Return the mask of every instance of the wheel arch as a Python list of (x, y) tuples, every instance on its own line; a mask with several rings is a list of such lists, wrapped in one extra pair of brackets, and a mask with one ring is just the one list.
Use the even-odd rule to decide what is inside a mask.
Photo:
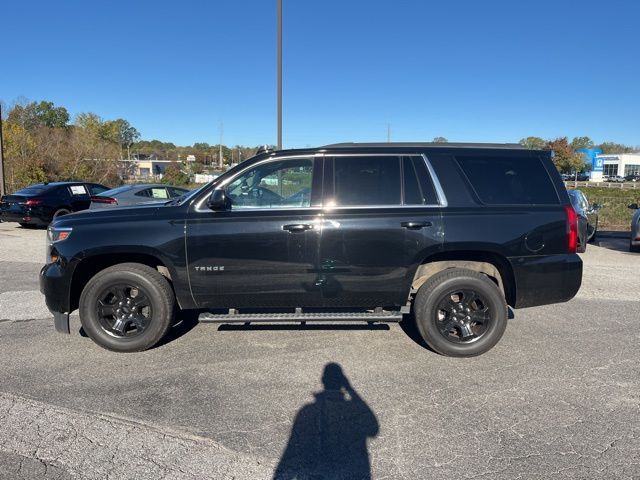
[(412, 291), (419, 289), (422, 285), (437, 273), (452, 268), (463, 268), (484, 274), (498, 286), (504, 295), (508, 305), (513, 306), (516, 300), (516, 287), (514, 274), (511, 265), (506, 257), (495, 252), (487, 251), (475, 251), (462, 250), (456, 251), (439, 252), (424, 259), (415, 271), (411, 285)]
[[(138, 263), (146, 265), (159, 271), (168, 280), (175, 295), (176, 293), (173, 283), (172, 274), (170, 269), (159, 257), (149, 253), (134, 252), (126, 253), (118, 253), (113, 252), (93, 255), (85, 257), (75, 266), (71, 282), (69, 304), (70, 302), (70, 311), (77, 310), (80, 296), (85, 285), (91, 278), (99, 272), (107, 268), (118, 264), (127, 263)], [(179, 302), (178, 294), (175, 300)]]

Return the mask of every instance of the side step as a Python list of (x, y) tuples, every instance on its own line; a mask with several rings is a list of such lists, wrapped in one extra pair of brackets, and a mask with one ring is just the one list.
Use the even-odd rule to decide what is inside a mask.
[(337, 322), (354, 321), (396, 323), (401, 321), (403, 317), (403, 313), (399, 311), (354, 312), (311, 312), (305, 313), (298, 311), (295, 313), (232, 313), (227, 314), (215, 314), (207, 312), (199, 314), (199, 321), (207, 323), (267, 323), (290, 322)]

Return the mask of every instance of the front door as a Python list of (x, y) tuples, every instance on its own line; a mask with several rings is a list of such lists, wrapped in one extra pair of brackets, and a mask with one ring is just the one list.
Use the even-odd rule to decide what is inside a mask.
[(422, 156), (380, 155), (339, 155), (325, 159), (325, 212), (319, 260), (323, 283), (324, 305), (336, 307), (398, 307), (406, 304), (413, 275), (419, 263), (429, 255), (439, 251), (443, 240), (440, 202), (430, 178), (425, 160)]
[(321, 170), (322, 158), (305, 157), (265, 160), (249, 167), (217, 188), (224, 188), (231, 203), (227, 211), (213, 211), (204, 206), (194, 206), (187, 220), (187, 254), (191, 289), (196, 304), (203, 308), (283, 308), (320, 306), (322, 301), (321, 289), (317, 282), (317, 273), (320, 227), (320, 188), (315, 186), (314, 177), (321, 179), (315, 172)]

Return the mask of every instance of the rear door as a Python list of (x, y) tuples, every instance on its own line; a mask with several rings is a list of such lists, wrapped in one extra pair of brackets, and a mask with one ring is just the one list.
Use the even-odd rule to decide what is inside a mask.
[(72, 212), (84, 210), (89, 208), (91, 204), (91, 198), (87, 188), (84, 184), (81, 183), (77, 184), (72, 184), (60, 187), (62, 196), (66, 198)]
[(264, 308), (317, 307), (322, 305), (321, 289), (317, 282), (319, 239), (321, 229), (320, 188), (317, 181), (321, 181), (322, 158), (305, 157), (277, 158), (262, 161), (245, 169), (217, 188), (224, 188), (231, 204), (227, 211), (212, 211), (206, 205), (206, 198), (201, 199), (192, 209), (187, 220), (187, 246), (189, 277), (194, 300), (201, 308)]
[(330, 156), (325, 160), (324, 193), (325, 212), (320, 251), (320, 268), (325, 306), (346, 307), (398, 307), (406, 303), (413, 274), (419, 263), (427, 256), (440, 250), (442, 243), (441, 200), (437, 195), (425, 158), (420, 155), (382, 155), (376, 154), (360, 155), (347, 154)]

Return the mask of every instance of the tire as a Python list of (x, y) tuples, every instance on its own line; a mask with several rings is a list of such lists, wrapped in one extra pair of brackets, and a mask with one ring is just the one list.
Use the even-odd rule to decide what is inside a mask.
[(634, 246), (630, 241), (629, 248), (629, 252), (636, 253), (640, 253), (640, 246)]
[(63, 209), (58, 209), (54, 214), (52, 218), (52, 222), (56, 220), (58, 218), (64, 215), (71, 213), (68, 209), (62, 208)]
[[(451, 268), (434, 275), (418, 290), (414, 304), (415, 319), (418, 330), (425, 342), (434, 350), (443, 355), (455, 357), (470, 357), (482, 354), (494, 347), (502, 337), (507, 325), (508, 309), (504, 296), (495, 283), (483, 274), (470, 270), (458, 268)], [(447, 310), (448, 305), (453, 307)]]
[[(146, 350), (157, 344), (165, 335), (173, 320), (175, 300), (175, 295), (168, 281), (156, 270), (146, 265), (135, 263), (123, 263), (104, 269), (91, 278), (82, 291), (79, 302), (80, 320), (87, 335), (96, 343), (106, 349), (119, 352), (137, 352)], [(128, 295), (130, 305), (126, 300)]]
[(587, 243), (594, 243), (596, 239), (597, 235), (598, 226), (598, 222), (597, 220), (592, 233), (589, 237), (588, 235), (588, 237)]

